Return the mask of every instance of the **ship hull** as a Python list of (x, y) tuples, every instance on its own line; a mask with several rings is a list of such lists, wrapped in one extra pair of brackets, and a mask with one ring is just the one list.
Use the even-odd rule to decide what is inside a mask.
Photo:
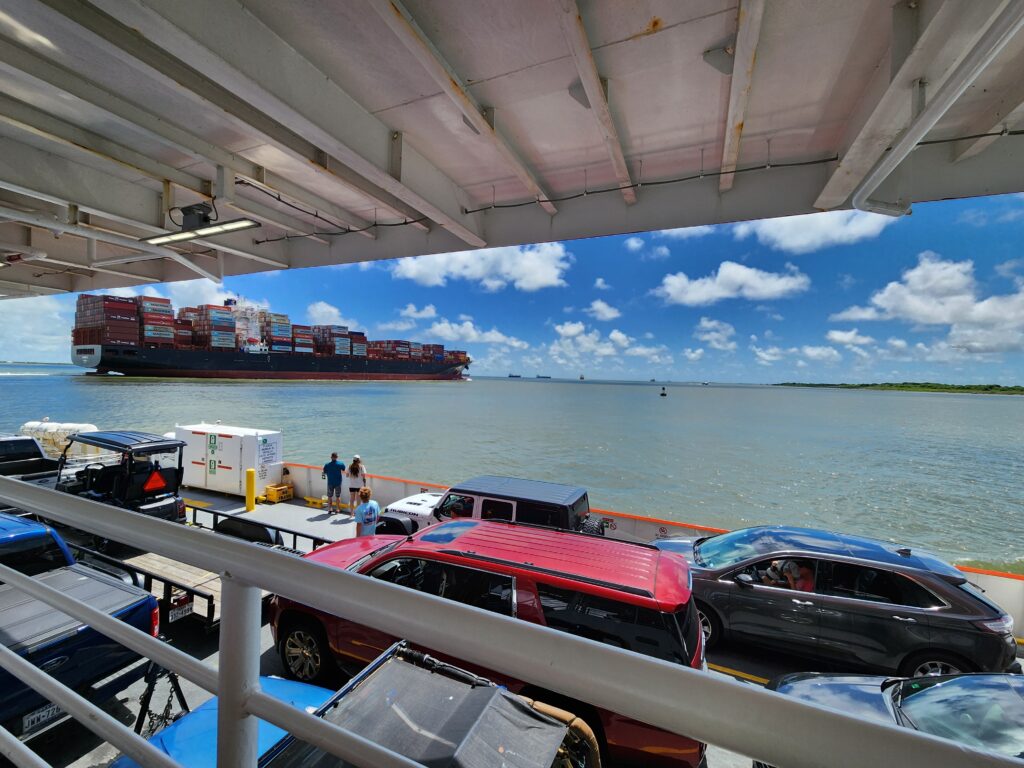
[(441, 362), (410, 360), (380, 360), (351, 356), (320, 356), (290, 353), (248, 353), (231, 350), (220, 351), (208, 350), (148, 349), (94, 345), (79, 345), (72, 348), (72, 362), (83, 367), (96, 369), (97, 374), (115, 373), (130, 376), (172, 378), (195, 378), (376, 381), (383, 380), (430, 381), (458, 380), (465, 365)]

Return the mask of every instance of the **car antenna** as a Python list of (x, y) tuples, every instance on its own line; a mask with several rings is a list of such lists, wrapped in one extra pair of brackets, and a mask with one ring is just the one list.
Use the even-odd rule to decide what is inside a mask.
[(896, 550), (896, 553), (902, 557), (908, 558), (912, 555), (912, 550), (908, 547), (901, 547)]

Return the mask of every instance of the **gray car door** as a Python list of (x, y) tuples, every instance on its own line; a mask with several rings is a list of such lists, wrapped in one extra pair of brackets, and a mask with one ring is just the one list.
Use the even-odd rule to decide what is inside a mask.
[(835, 561), (825, 564), (828, 578), (824, 583), (820, 620), (820, 647), (822, 654), (849, 668), (865, 667), (896, 672), (900, 659), (913, 650), (928, 647), (930, 639), (930, 608), (943, 604), (940, 600), (915, 582), (903, 575), (879, 566), (868, 566)]
[[(771, 564), (770, 560), (757, 563), (752, 569), (749, 565), (730, 575), (732, 581), (727, 608), (727, 622), (731, 633), (748, 640), (800, 654), (817, 654), (819, 613), (821, 606), (821, 596), (816, 593), (763, 584), (760, 576)], [(737, 573), (758, 574), (752, 584), (742, 585), (733, 579)], [(816, 566), (816, 561), (800, 558), (813, 571)]]

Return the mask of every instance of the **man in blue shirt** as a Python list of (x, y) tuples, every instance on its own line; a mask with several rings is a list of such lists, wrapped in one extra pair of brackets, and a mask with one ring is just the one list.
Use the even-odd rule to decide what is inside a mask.
[(331, 461), (324, 465), (321, 477), (327, 480), (328, 496), (328, 514), (341, 513), (341, 490), (346, 467), (338, 459), (338, 455), (336, 452), (331, 454)]

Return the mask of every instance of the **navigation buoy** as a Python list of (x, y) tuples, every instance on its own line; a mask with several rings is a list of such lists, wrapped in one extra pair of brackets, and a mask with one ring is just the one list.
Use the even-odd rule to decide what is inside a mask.
[(661, 389), (660, 396), (663, 397), (667, 397), (667, 393), (665, 387), (662, 387)]

